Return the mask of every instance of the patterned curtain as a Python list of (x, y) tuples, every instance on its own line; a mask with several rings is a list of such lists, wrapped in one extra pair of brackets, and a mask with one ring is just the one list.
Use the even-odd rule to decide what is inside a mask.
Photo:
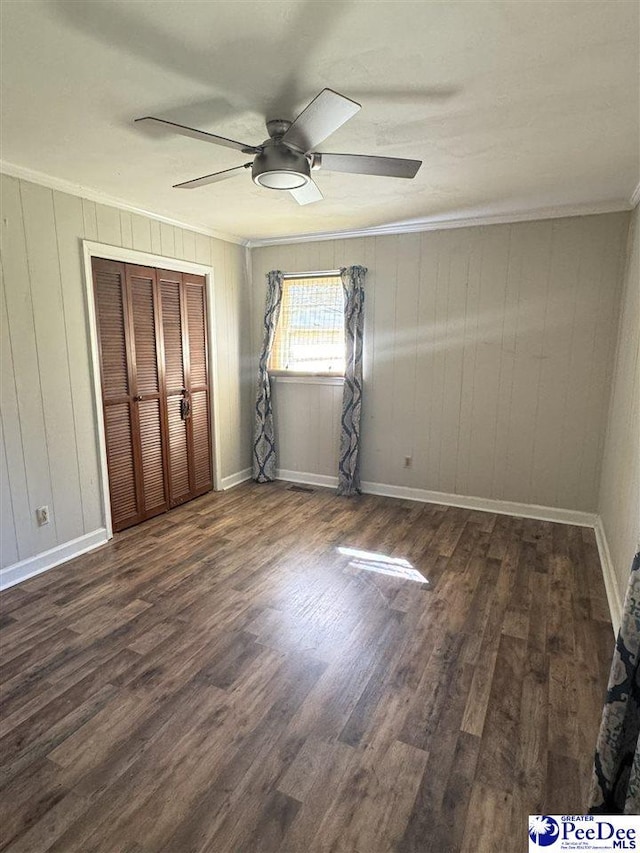
[(283, 273), (278, 270), (267, 273), (267, 291), (265, 313), (263, 326), (264, 332), (263, 344), (259, 364), (258, 388), (255, 409), (255, 418), (253, 448), (253, 479), (260, 483), (272, 482), (275, 478), (276, 466), (276, 451), (270, 380), (268, 373), (268, 364), (272, 349), (281, 305), (283, 284)]
[(350, 496), (361, 493), (359, 464), (362, 387), (362, 368), (364, 305), (364, 281), (367, 270), (360, 265), (340, 269), (343, 286), (345, 310), (345, 354), (346, 358), (341, 425), (341, 432), (337, 495)]
[(590, 814), (640, 814), (640, 551), (633, 562), (625, 600), (622, 625), (618, 634), (596, 750), (590, 801)]

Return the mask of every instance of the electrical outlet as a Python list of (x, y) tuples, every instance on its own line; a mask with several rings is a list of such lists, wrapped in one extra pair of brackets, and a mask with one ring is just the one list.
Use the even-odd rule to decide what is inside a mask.
[(409, 455), (404, 457), (404, 467), (406, 468), (410, 468), (412, 464), (412, 456)]
[(41, 506), (36, 509), (36, 516), (39, 527), (45, 525), (49, 523), (50, 519), (48, 506)]

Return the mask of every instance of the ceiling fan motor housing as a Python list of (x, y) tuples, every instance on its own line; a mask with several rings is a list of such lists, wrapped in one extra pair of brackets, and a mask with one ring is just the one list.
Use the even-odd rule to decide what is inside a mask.
[(270, 140), (265, 143), (262, 151), (255, 156), (252, 167), (252, 177), (254, 182), (261, 186), (278, 190), (290, 190), (305, 186), (310, 180), (310, 164), (305, 154), (293, 150), (278, 140)]

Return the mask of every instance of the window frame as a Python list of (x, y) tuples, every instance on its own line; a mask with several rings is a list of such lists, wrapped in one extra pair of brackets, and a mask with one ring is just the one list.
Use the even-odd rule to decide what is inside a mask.
[[(272, 351), (268, 368), (269, 376), (277, 380), (287, 382), (307, 382), (311, 384), (343, 384), (346, 371), (316, 371), (275, 368), (271, 368)], [(292, 280), (305, 280), (316, 278), (337, 278), (341, 290), (342, 288), (341, 273), (339, 269), (322, 271), (283, 273), (283, 291), (282, 298), (284, 302), (284, 287), (286, 282)], [(278, 322), (282, 319), (280, 314)]]

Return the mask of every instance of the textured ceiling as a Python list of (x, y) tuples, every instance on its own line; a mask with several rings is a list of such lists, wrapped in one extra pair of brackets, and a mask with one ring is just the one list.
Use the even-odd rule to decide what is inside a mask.
[[(4, 162), (45, 174), (181, 221), (250, 239), (356, 229), (419, 219), (515, 214), (549, 207), (627, 202), (639, 178), (639, 5), (635, 0), (471, 2), (331, 2), (327, 0), (268, 0), (264, 2), (197, 2), (37, 0), (33, 2), (5, 0), (2, 5), (2, 155)], [(414, 181), (318, 172), (316, 176), (326, 200), (300, 208), (288, 194), (257, 188), (245, 172), (226, 182), (191, 191), (172, 190), (171, 184), (243, 163), (246, 155), (191, 139), (146, 131), (132, 124), (133, 117), (152, 114), (255, 144), (266, 138), (265, 118), (292, 118), (325, 86), (361, 102), (363, 109), (321, 146), (320, 150), (421, 158), (423, 166)]]

